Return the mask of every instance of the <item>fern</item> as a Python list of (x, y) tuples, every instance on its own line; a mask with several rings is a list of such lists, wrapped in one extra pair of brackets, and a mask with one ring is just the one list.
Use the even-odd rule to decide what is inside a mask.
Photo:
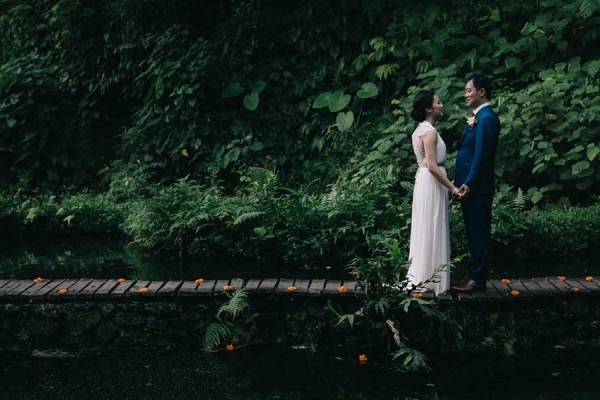
[(223, 314), (229, 315), (232, 319), (236, 319), (237, 316), (242, 313), (249, 308), (248, 298), (247, 293), (245, 289), (239, 289), (235, 291), (227, 302), (221, 306), (216, 316), (219, 317)]
[(218, 346), (231, 336), (234, 326), (231, 322), (224, 321), (217, 317), (217, 321), (210, 324), (206, 330), (204, 337), (203, 342), (205, 348), (214, 348)]
[(519, 188), (516, 195), (515, 199), (513, 201), (513, 206), (515, 210), (523, 210), (525, 206), (525, 197), (521, 188)]
[(259, 211), (252, 211), (250, 212), (246, 212), (236, 217), (232, 224), (234, 225), (238, 225), (242, 223), (251, 219), (254, 219), (264, 214), (265, 214), (265, 212)]

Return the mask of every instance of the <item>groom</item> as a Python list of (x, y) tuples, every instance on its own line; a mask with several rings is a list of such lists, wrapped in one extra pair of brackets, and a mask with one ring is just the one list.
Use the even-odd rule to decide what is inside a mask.
[(468, 243), (469, 257), (466, 276), (461, 280), (453, 283), (452, 289), (457, 292), (468, 293), (476, 291), (485, 291), (491, 253), (491, 221), (492, 203), (495, 185), (494, 175), (494, 159), (499, 137), (500, 123), (497, 116), (490, 106), (489, 102), (492, 90), (490, 79), (483, 75), (475, 74), (468, 77), (465, 89), (465, 97), (467, 105), (474, 110), (467, 122), (460, 140), (457, 155), (454, 182), (455, 186), (459, 188), (459, 193)]

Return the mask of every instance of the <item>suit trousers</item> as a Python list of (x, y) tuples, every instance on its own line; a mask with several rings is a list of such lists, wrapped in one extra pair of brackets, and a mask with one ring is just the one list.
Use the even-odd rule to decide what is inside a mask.
[(493, 198), (488, 196), (471, 196), (463, 200), (461, 204), (468, 245), (469, 255), (467, 270), (468, 277), (478, 283), (484, 283), (487, 279), (491, 258), (491, 227), (492, 205)]

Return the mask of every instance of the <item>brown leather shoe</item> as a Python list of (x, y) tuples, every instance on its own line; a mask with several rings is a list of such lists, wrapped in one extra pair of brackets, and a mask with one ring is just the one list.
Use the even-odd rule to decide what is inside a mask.
[(481, 291), (485, 291), (486, 289), (486, 283), (478, 283), (472, 280), (468, 280), (468, 281), (462, 284), (452, 286), (452, 290), (462, 293), (469, 293)]

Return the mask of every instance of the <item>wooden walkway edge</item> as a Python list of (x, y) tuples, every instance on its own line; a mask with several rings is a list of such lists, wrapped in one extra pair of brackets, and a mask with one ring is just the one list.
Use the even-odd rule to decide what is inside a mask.
[[(365, 288), (355, 281), (313, 279), (273, 278), (244, 280), (234, 279), (183, 281), (142, 281), (107, 279), (83, 279), (69, 280), (63, 279), (35, 281), (31, 280), (0, 280), (0, 301), (7, 302), (13, 301), (99, 299), (129, 298), (129, 299), (221, 296), (239, 288), (245, 288), (249, 294), (273, 294), (283, 296), (307, 296), (348, 297), (365, 295)], [(440, 304), (454, 302), (500, 302), (527, 301), (554, 298), (577, 298), (600, 297), (600, 277), (575, 278), (553, 277), (540, 278), (491, 280), (487, 282), (487, 291), (469, 294), (443, 293), (436, 297), (431, 293), (424, 293), (423, 298), (436, 301)]]

